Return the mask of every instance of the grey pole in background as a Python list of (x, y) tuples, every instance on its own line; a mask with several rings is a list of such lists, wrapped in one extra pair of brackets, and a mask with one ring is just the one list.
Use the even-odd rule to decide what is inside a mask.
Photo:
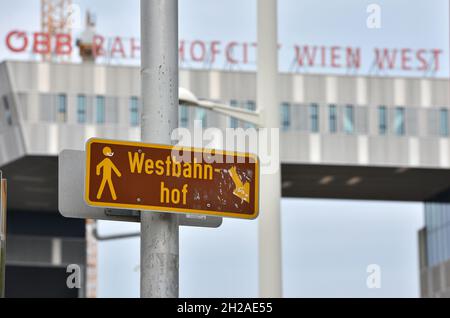
[[(267, 298), (277, 298), (282, 297), (281, 232), (280, 202), (281, 196), (281, 174), (279, 165), (277, 173), (261, 175), (261, 184), (260, 188), (261, 194), (261, 213), (259, 219), (259, 283), (260, 297)], [(257, 103), (262, 115), (262, 128), (280, 128), (280, 116), (278, 92), (278, 53), (277, 0), (258, 0), (258, 46), (257, 96)], [(272, 154), (272, 156), (279, 156), (279, 154)]]
[[(178, 0), (141, 0), (141, 80), (142, 110), (142, 126), (141, 137), (142, 141), (160, 144), (171, 144), (171, 133), (178, 125)], [(179, 240), (178, 217), (173, 214), (149, 213), (145, 212), (141, 214), (141, 298), (177, 298), (179, 294)]]

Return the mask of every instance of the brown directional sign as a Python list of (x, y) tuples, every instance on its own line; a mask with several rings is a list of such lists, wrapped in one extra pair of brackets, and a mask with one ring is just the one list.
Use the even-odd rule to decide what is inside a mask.
[(86, 167), (85, 200), (88, 205), (99, 207), (178, 213), (199, 214), (248, 219), (256, 219), (259, 211), (259, 161), (255, 155), (206, 149), (157, 145), (141, 143), (91, 139), (86, 144)]

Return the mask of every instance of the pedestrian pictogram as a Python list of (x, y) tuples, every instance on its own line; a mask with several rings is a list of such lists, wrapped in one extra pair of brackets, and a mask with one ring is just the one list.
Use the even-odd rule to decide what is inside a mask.
[(116, 201), (117, 197), (116, 192), (114, 187), (113, 176), (112, 172), (121, 179), (122, 175), (110, 158), (114, 157), (114, 153), (110, 147), (103, 147), (103, 154), (106, 158), (102, 161), (96, 166), (96, 175), (98, 176), (102, 175), (102, 181), (99, 189), (97, 194), (97, 198), (99, 201), (102, 197), (106, 184), (107, 184), (111, 194), (113, 200)]

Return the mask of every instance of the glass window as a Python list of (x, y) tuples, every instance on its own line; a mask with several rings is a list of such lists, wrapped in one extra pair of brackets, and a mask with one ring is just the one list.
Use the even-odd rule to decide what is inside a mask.
[(444, 229), (440, 228), (437, 231), (437, 239), (439, 243), (438, 253), (437, 258), (438, 256), (438, 261), (439, 263), (443, 262), (444, 258), (444, 251), (445, 247), (444, 246), (444, 241), (443, 230)]
[(405, 109), (402, 107), (397, 107), (395, 111), (394, 132), (395, 130), (396, 135), (401, 136), (405, 135)]
[(291, 119), (291, 108), (289, 103), (283, 103), (281, 108), (282, 114), (281, 112), (282, 122), (282, 127), (285, 131), (286, 130), (291, 126), (290, 117)]
[(189, 119), (188, 107), (186, 106), (180, 105), (180, 127), (185, 128), (187, 128), (188, 127)]
[(105, 98), (102, 96), (97, 96), (96, 99), (96, 122), (97, 124), (101, 124), (105, 123)]
[(8, 125), (12, 125), (12, 116), (11, 111), (8, 100), (7, 96), (3, 96), (3, 101), (4, 109), (6, 117), (6, 121)]
[(354, 108), (352, 105), (348, 105), (345, 107), (344, 118), (344, 131), (349, 134), (354, 133)]
[(255, 111), (256, 109), (256, 103), (253, 101), (248, 101), (247, 104), (247, 109), (251, 111)]
[[(230, 128), (235, 129), (239, 127), (239, 122), (236, 118), (232, 117), (230, 119)], [(238, 102), (236, 100), (232, 100), (231, 102), (230, 100), (230, 106), (234, 107), (238, 107)]]
[(79, 124), (81, 124), (86, 123), (86, 96), (83, 95), (79, 95), (77, 98), (77, 120)]
[[(246, 109), (250, 111), (255, 111), (256, 109), (256, 103), (253, 101), (247, 101), (246, 105)], [(250, 128), (254, 128), (255, 126), (249, 123), (245, 123), (245, 127), (246, 129)]]
[(206, 110), (202, 109), (197, 109), (196, 114), (196, 120), (198, 120), (202, 121), (202, 127), (205, 128), (206, 128), (207, 124), (206, 117)]
[(337, 131), (337, 109), (336, 105), (330, 105), (329, 108), (329, 129), (330, 133), (336, 133)]
[(130, 102), (130, 122), (131, 126), (139, 126), (139, 99), (136, 97), (131, 97)]
[(312, 104), (310, 107), (310, 126), (311, 132), (315, 133), (319, 132), (319, 108), (317, 104)]
[(448, 136), (449, 131), (448, 128), (448, 109), (444, 108), (443, 107), (440, 111), (440, 132), (441, 136), (445, 137)]
[(57, 115), (58, 121), (59, 122), (66, 122), (67, 110), (67, 98), (65, 94), (62, 94), (58, 95), (58, 105), (57, 111), (58, 117)]
[(379, 130), (379, 134), (382, 135), (386, 135), (387, 131), (387, 110), (385, 106), (380, 106), (378, 109), (378, 114)]
[(443, 233), (444, 251), (443, 255), (444, 261), (450, 260), (449, 259), (450, 256), (449, 251), (449, 237), (448, 232), (449, 228), (448, 226), (444, 226), (443, 229)]

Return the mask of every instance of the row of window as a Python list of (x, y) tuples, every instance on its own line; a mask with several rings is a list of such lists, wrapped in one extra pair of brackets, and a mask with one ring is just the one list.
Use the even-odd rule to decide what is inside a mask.
[[(179, 115), (180, 123), (180, 127), (187, 128), (189, 125), (190, 118), (189, 117), (189, 108), (186, 106), (180, 105), (180, 117)], [(230, 102), (230, 106), (238, 108), (242, 107), (243, 108), (252, 111), (256, 111), (256, 103), (252, 101), (249, 101), (243, 104), (235, 100)], [(203, 109), (197, 108), (195, 111), (195, 115), (194, 119), (202, 122), (203, 129), (207, 127), (207, 111)], [(231, 117), (229, 124), (230, 128), (234, 128), (235, 129), (239, 127), (248, 128), (253, 127), (253, 125), (246, 123), (241, 123), (238, 119)]]
[[(104, 96), (96, 96), (94, 102), (94, 118), (93, 122), (97, 124), (104, 124), (106, 121), (106, 102)], [(86, 95), (78, 95), (76, 104), (77, 106), (77, 123), (84, 124), (88, 122), (88, 101)], [(130, 126), (138, 126), (140, 122), (139, 99), (138, 97), (131, 97), (129, 102), (130, 112)], [(59, 122), (67, 122), (67, 97), (64, 93), (57, 96), (57, 117)]]
[[(392, 120), (393, 133), (398, 136), (402, 136), (406, 134), (406, 111), (405, 107), (395, 107)], [(345, 105), (342, 118), (343, 124), (343, 131), (346, 133), (351, 134), (355, 132), (355, 108), (351, 105)], [(387, 135), (389, 131), (390, 114), (386, 106), (378, 106), (378, 131), (379, 135)], [(319, 124), (319, 105), (314, 103), (309, 106), (309, 130), (313, 133), (319, 133), (320, 129)], [(337, 105), (328, 105), (328, 133), (338, 133), (338, 110)], [(444, 137), (449, 136), (449, 115), (447, 107), (439, 110), (439, 134)], [(292, 125), (291, 121), (293, 117), (291, 113), (291, 106), (288, 102), (281, 105), (281, 126), (284, 130), (288, 130)]]
[[(343, 131), (350, 134), (354, 132), (355, 128), (355, 124), (354, 107), (350, 105), (345, 106), (343, 121)], [(319, 122), (319, 105), (314, 103), (309, 106), (309, 118), (310, 122), (309, 126), (312, 133), (319, 133), (320, 129)], [(287, 103), (283, 103), (281, 106), (281, 127), (285, 130), (291, 128), (291, 121), (292, 117), (291, 112), (291, 106)], [(329, 133), (334, 133), (338, 132), (338, 113), (336, 105), (330, 105), (328, 109), (329, 115), (328, 119), (329, 129)]]
[[(242, 108), (251, 111), (256, 111), (256, 102), (252, 101), (248, 101), (243, 103), (239, 103), (237, 100), (233, 100), (230, 102), (230, 106), (237, 108)], [(230, 128), (236, 129), (237, 128), (242, 126), (246, 129), (250, 128), (254, 128), (252, 127), (254, 126), (248, 123), (242, 123), (237, 119), (232, 117), (230, 120)]]
[[(93, 122), (97, 124), (105, 124), (106, 104), (104, 96), (96, 96), (94, 103), (94, 118)], [(77, 123), (84, 124), (88, 122), (88, 106), (87, 95), (77, 95)], [(129, 99), (130, 125), (133, 126), (139, 126), (140, 122), (140, 101), (138, 97), (132, 97)], [(57, 104), (58, 122), (67, 122), (67, 98), (65, 94), (58, 95)], [(189, 123), (189, 115), (188, 108), (184, 106), (180, 106), (180, 127), (187, 127)], [(200, 108), (196, 113), (196, 119), (202, 121), (204, 126), (206, 126), (206, 111)]]
[[(343, 131), (349, 134), (354, 133), (355, 129), (355, 113), (354, 106), (350, 105), (346, 105), (344, 109), (343, 120)], [(309, 128), (310, 132), (315, 133), (319, 133), (320, 129), (319, 122), (320, 122), (319, 109), (319, 104), (314, 103), (309, 106)], [(337, 105), (328, 105), (328, 131), (331, 133), (338, 133), (338, 110)], [(292, 126), (291, 120), (293, 117), (291, 113), (291, 105), (288, 103), (283, 103), (281, 106), (281, 126), (283, 130), (288, 130)]]
[[(188, 106), (180, 105), (179, 116), (179, 126), (183, 128), (188, 128), (189, 126), (189, 110)], [(202, 123), (203, 128), (207, 128), (207, 111), (204, 109), (196, 109), (195, 116), (195, 120), (201, 121)]]
[[(346, 105), (343, 110), (342, 125), (344, 133), (351, 134), (355, 132), (355, 109), (353, 105)], [(308, 125), (310, 132), (315, 133), (320, 133), (320, 111), (319, 113), (320, 108), (318, 104), (314, 103), (309, 106), (309, 125)], [(333, 104), (328, 106), (328, 133), (337, 133), (339, 125), (338, 106)], [(281, 125), (282, 129), (286, 130), (290, 129), (292, 124), (291, 120), (293, 117), (291, 113), (291, 105), (287, 103), (283, 103), (281, 107)]]
[[(117, 114), (110, 115), (110, 113), (117, 113), (118, 109), (111, 109), (108, 107), (104, 96), (96, 96), (92, 100), (92, 110), (88, 113), (88, 97), (85, 95), (77, 95), (76, 99), (77, 111), (77, 122), (80, 124), (91, 122), (98, 124), (102, 124), (111, 122), (110, 118), (114, 116), (116, 118)], [(306, 106), (307, 109), (300, 115), (296, 113), (293, 116), (292, 112), (295, 107), (288, 103), (281, 103), (281, 128), (288, 131), (293, 125), (293, 120), (301, 120), (295, 117), (304, 117), (301, 122), (308, 121), (305, 125), (310, 132), (315, 133), (319, 133), (321, 129), (320, 107), (316, 102)], [(406, 135), (406, 111), (405, 107), (396, 107), (392, 110), (385, 106), (379, 106), (377, 119), (378, 123), (378, 131), (379, 135), (386, 135), (390, 133), (400, 136)], [(332, 134), (341, 131), (348, 134), (355, 134), (355, 107), (352, 105), (339, 106), (332, 104), (326, 106), (328, 115), (327, 127), (327, 131)], [(436, 118), (436, 134), (446, 137), (449, 136), (449, 112), (447, 108), (441, 108), (438, 113), (438, 118)], [(140, 99), (137, 97), (129, 97), (130, 126), (139, 126), (140, 122)], [(57, 115), (57, 121), (62, 122), (67, 122), (67, 97), (64, 93), (57, 96), (57, 103), (56, 107)], [(256, 110), (256, 103), (252, 101), (240, 102), (236, 100), (232, 100), (229, 104), (233, 107), (238, 107), (252, 111)], [(189, 123), (189, 111), (187, 107), (181, 105), (180, 110), (180, 127), (188, 127)], [(207, 127), (207, 111), (198, 108), (195, 112), (195, 120), (199, 120), (203, 122), (203, 126)], [(246, 123), (242, 123), (235, 118), (230, 118), (229, 125), (232, 128), (249, 128), (253, 126)], [(5, 96), (3, 102), (9, 122), (11, 120), (9, 105)], [(359, 126), (367, 126), (368, 122), (362, 122)], [(357, 117), (361, 120), (361, 116)]]

